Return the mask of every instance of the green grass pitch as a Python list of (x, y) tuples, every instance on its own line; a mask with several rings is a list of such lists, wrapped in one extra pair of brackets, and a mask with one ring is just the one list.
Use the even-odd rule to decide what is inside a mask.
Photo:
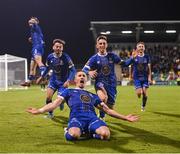
[[(140, 121), (133, 123), (112, 118), (113, 117), (106, 116), (106, 121), (111, 131), (111, 139), (108, 141), (102, 141), (93, 139), (71, 142), (65, 141), (63, 127), (65, 127), (67, 123), (69, 110), (66, 104), (64, 111), (57, 109), (55, 111), (55, 118), (51, 120), (43, 117), (44, 115), (33, 116), (25, 112), (26, 108), (31, 107), (41, 107), (45, 101), (45, 92), (42, 92), (39, 87), (31, 87), (27, 90), (11, 90), (7, 92), (0, 92), (0, 153), (52, 153), (120, 153), (132, 153), (130, 152), (139, 153), (176, 153), (174, 152), (180, 153), (180, 87), (176, 86), (151, 86), (148, 91), (149, 96), (146, 111), (141, 113), (140, 108), (141, 100), (136, 97), (133, 86), (122, 87), (118, 87), (118, 93), (115, 108), (118, 111), (123, 114), (133, 113), (140, 115)], [(92, 91), (93, 87), (88, 87)]]

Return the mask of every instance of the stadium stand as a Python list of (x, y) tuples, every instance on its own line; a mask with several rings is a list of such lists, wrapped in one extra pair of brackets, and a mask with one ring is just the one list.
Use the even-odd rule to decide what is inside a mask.
[[(140, 41), (145, 42), (146, 46), (146, 53), (150, 55), (151, 59), (152, 67), (152, 74), (154, 83), (161, 85), (173, 85), (177, 83), (179, 79), (180, 65), (180, 21), (106, 21), (104, 22), (92, 21), (90, 30), (91, 30), (95, 39), (98, 35), (102, 34), (108, 37), (109, 46), (109, 50), (113, 51), (123, 59), (127, 59), (131, 54), (132, 50), (135, 48), (135, 44)], [(122, 72), (116, 72), (118, 81), (121, 83), (127, 80), (129, 75), (129, 68), (122, 68)]]

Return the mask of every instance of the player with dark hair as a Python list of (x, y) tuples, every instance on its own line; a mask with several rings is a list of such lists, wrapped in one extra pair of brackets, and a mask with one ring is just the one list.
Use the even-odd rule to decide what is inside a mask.
[(35, 78), (36, 70), (37, 66), (39, 67), (41, 75), (46, 69), (42, 61), (42, 57), (44, 53), (44, 44), (43, 35), (41, 29), (39, 25), (39, 21), (38, 18), (34, 17), (31, 17), (28, 22), (28, 23), (30, 27), (31, 33), (31, 37), (27, 40), (32, 43), (32, 54), (30, 66), (30, 72), (28, 77), (28, 81), (25, 82), (20, 85), (23, 86), (30, 86), (33, 79), (34, 80)]
[[(114, 66), (115, 64), (119, 64), (121, 61), (120, 57), (113, 53), (107, 51), (108, 44), (107, 41), (107, 37), (102, 35), (98, 37), (97, 36), (96, 42), (97, 54), (93, 55), (87, 62), (82, 70), (92, 78), (96, 79), (95, 80), (95, 89), (100, 99), (107, 104), (109, 108), (113, 109), (115, 102), (117, 92), (116, 87), (117, 86), (116, 79), (115, 71)], [(105, 117), (105, 113), (102, 111), (100, 111), (100, 113), (99, 117), (103, 119)]]
[(110, 131), (105, 122), (99, 119), (96, 115), (94, 106), (102, 110), (108, 114), (109, 115), (115, 118), (125, 120), (132, 122), (139, 120), (138, 116), (132, 115), (130, 114), (126, 116), (119, 113), (109, 108), (105, 103), (100, 100), (98, 96), (92, 93), (85, 90), (84, 90), (87, 79), (87, 77), (85, 73), (81, 71), (76, 74), (75, 81), (76, 85), (76, 89), (66, 89), (62, 94), (58, 94), (58, 98), (52, 103), (48, 104), (43, 107), (39, 109), (33, 108), (29, 108), (28, 107), (27, 112), (34, 114), (40, 114), (46, 112), (51, 111), (58, 107), (62, 102), (63, 104), (63, 100), (66, 100), (68, 106), (69, 106), (70, 110), (70, 114), (67, 131), (65, 132), (65, 136), (68, 141), (71, 141), (79, 139), (83, 132), (84, 133), (89, 133), (91, 137), (98, 139), (106, 140), (110, 138)]
[[(54, 39), (53, 41), (53, 45), (52, 50), (53, 48), (53, 53), (49, 54), (47, 58), (46, 63), (47, 69), (37, 81), (37, 83), (40, 83), (43, 78), (45, 78), (49, 70), (53, 71), (50, 77), (49, 82), (47, 89), (47, 93), (46, 104), (50, 103), (52, 102), (52, 98), (54, 94), (56, 91), (57, 90), (59, 95), (69, 86), (69, 82), (74, 79), (74, 78), (76, 71), (76, 70), (72, 61), (68, 54), (63, 52), (65, 41), (60, 39)], [(49, 113), (48, 117), (51, 118), (53, 117), (53, 111), (49, 111)], [(60, 109), (62, 110), (64, 106), (61, 103)]]

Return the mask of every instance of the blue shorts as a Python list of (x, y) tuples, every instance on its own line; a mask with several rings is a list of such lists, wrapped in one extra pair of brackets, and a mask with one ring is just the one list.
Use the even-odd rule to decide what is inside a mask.
[(105, 83), (99, 82), (95, 84), (95, 89), (97, 93), (97, 90), (101, 89), (103, 86), (106, 91), (108, 96), (108, 98), (107, 103), (111, 105), (114, 105), (115, 103), (115, 101), (117, 93), (116, 87), (104, 84)]
[(134, 83), (135, 89), (144, 88), (142, 87), (148, 88), (149, 86), (149, 84), (147, 80), (134, 80)]
[(54, 91), (58, 90), (58, 95), (59, 95), (63, 94), (61, 93), (67, 88), (63, 87), (63, 84), (61, 84), (55, 81), (50, 80), (48, 86), (48, 88), (50, 88), (54, 90)]
[(32, 50), (32, 58), (30, 59), (35, 60), (35, 56), (43, 56), (44, 52), (44, 48), (43, 45), (37, 45), (33, 47)]
[(107, 126), (105, 122), (101, 120), (97, 117), (90, 117), (87, 119), (75, 118), (71, 118), (68, 123), (68, 129), (70, 129), (72, 127), (76, 127), (80, 128), (82, 134), (83, 133), (88, 133), (93, 134), (97, 131), (95, 130), (99, 128), (102, 126)]

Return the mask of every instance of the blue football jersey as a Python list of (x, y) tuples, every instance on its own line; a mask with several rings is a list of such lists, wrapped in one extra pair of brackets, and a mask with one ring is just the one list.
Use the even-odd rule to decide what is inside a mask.
[(145, 56), (137, 56), (133, 59), (131, 58), (128, 63), (128, 65), (131, 64), (133, 64), (133, 76), (134, 80), (148, 80), (148, 75), (149, 71), (148, 64), (152, 63), (150, 61), (150, 59), (148, 55), (143, 55)]
[(32, 46), (34, 47), (38, 45), (43, 45), (44, 43), (43, 39), (43, 35), (40, 27), (38, 24), (33, 24), (31, 27), (31, 32)]
[(60, 82), (59, 81), (63, 83), (68, 79), (69, 75), (70, 71), (69, 73), (70, 68), (74, 67), (74, 65), (71, 59), (68, 55), (69, 54), (67, 54), (63, 52), (61, 56), (59, 57), (57, 57), (55, 53), (52, 53), (47, 57), (46, 64), (47, 65), (49, 70), (51, 69), (53, 72), (51, 76), (50, 80), (56, 81)]
[(83, 69), (84, 72), (88, 73), (89, 70), (96, 70), (97, 68), (97, 72), (98, 74), (96, 78), (95, 77), (95, 82), (98, 83), (98, 82), (102, 82), (107, 85), (116, 86), (116, 77), (115, 73), (114, 64), (118, 64), (121, 60), (117, 55), (111, 52), (109, 52), (105, 55), (101, 55), (98, 53), (91, 57), (86, 64)]
[(94, 94), (82, 89), (67, 89), (59, 96), (62, 97), (66, 100), (66, 102), (70, 109), (70, 118), (79, 117), (83, 118), (81, 117), (87, 118), (96, 116), (95, 110), (94, 106), (96, 106), (102, 102), (97, 95)]

